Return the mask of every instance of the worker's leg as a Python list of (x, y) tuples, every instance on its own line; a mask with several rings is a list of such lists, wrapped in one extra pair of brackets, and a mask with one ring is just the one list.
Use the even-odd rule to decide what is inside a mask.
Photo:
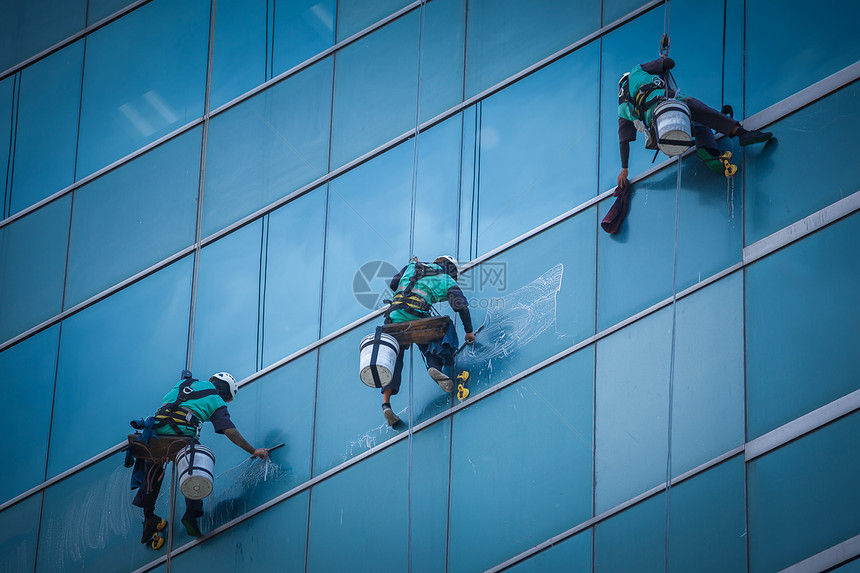
[(157, 499), (159, 495), (162, 482), (164, 475), (164, 469), (160, 466), (156, 466), (153, 462), (145, 461), (143, 467), (144, 480), (133, 499), (132, 504), (143, 509), (145, 519), (154, 515), (154, 510)]
[(388, 424), (392, 426), (400, 421), (398, 417), (393, 411), (390, 405), (390, 396), (398, 394), (401, 383), (402, 372), (404, 361), (404, 354), (408, 345), (400, 348), (395, 364), (394, 370), (390, 384), (382, 390), (383, 405), (382, 403), (383, 414)]
[(197, 519), (203, 515), (203, 500), (193, 500), (186, 497), (185, 500), (186, 510), (181, 521), (190, 537), (199, 537), (202, 535), (198, 524)]
[(419, 344), (418, 347), (424, 357), (428, 369), (428, 373), (433, 380), (446, 392), (451, 392), (453, 388), (453, 381), (446, 375), (442, 371), (444, 363), (443, 359), (437, 355), (428, 352), (429, 345), (425, 344)]
[(725, 115), (694, 98), (688, 98), (684, 101), (690, 110), (692, 121), (700, 124), (728, 136), (734, 135), (735, 129), (741, 125), (738, 121)]

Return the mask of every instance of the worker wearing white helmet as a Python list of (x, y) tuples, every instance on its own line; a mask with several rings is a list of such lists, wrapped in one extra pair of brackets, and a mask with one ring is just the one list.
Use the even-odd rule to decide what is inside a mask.
[[(392, 278), (389, 286), (395, 294), (386, 313), (386, 323), (395, 323), (429, 317), (433, 304), (447, 300), (460, 317), (465, 331), (465, 342), (471, 344), (475, 339), (473, 331), (468, 301), (456, 282), (459, 271), (459, 266), (455, 258), (449, 255), (443, 255), (436, 258), (433, 263), (411, 262)], [(399, 392), (405, 347), (401, 347), (396, 361), (391, 383), (383, 387), (383, 414), (388, 424), (393, 426), (400, 420), (391, 407), (389, 398)], [(444, 361), (441, 357), (428, 351), (428, 344), (417, 344), (424, 356), (430, 377), (446, 392), (452, 392), (454, 382), (442, 372)]]
[[(226, 404), (234, 399), (238, 391), (238, 382), (229, 372), (219, 372), (211, 376), (208, 381), (200, 381), (192, 378), (186, 369), (181, 380), (164, 396), (162, 404), (154, 416), (148, 419), (142, 426), (152, 428), (155, 434), (163, 436), (187, 436), (196, 443), (202, 423), (211, 422), (216, 433), (223, 434), (235, 444), (253, 456), (263, 459), (268, 456), (268, 450), (254, 447), (243, 437), (231, 420)], [(152, 460), (138, 459), (135, 471), (141, 470), (147, 478), (141, 481), (140, 487), (132, 503), (144, 510), (144, 530), (141, 543), (151, 543), (157, 550), (163, 543), (163, 539), (159, 540), (157, 532), (166, 526), (166, 521), (156, 515), (154, 511), (164, 474), (162, 461), (161, 468)], [(198, 538), (201, 534), (196, 520), (203, 514), (203, 501), (186, 498), (186, 509), (182, 522), (190, 536)]]

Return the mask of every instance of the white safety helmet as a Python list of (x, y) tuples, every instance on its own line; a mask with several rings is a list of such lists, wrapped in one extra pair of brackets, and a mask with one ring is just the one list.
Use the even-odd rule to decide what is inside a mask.
[(453, 256), (447, 255), (438, 256), (434, 261), (435, 264), (440, 264), (446, 271), (449, 274), (456, 280), (458, 275), (459, 269), (459, 265), (457, 261)]
[(231, 400), (234, 399), (238, 390), (238, 384), (236, 380), (230, 373), (224, 372), (219, 372), (211, 376), (210, 381), (216, 379), (227, 383), (230, 392)]

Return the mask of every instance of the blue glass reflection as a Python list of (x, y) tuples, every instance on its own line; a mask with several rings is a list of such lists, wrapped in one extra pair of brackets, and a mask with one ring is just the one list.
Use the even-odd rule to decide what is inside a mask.
[(464, 51), (466, 19), (466, 0), (436, 0), (423, 4), (424, 20), (421, 35), (420, 104), (420, 118), (422, 122), (430, 119), (461, 102), (463, 98)]
[[(0, 503), (38, 485), (44, 480), (47, 455), (59, 336), (59, 326), (57, 325), (35, 335), (0, 353), (0, 370), (8, 380), (26, 382), (8, 384), (0, 405), (0, 433), (9, 438), (0, 444), (0, 455), (4, 459), (16, 461), (16, 470), (3, 472), (0, 476)], [(20, 443), (26, 439), (27, 448), (21, 448)]]
[(267, 71), (267, 0), (219, 0), (215, 15), (210, 103), (210, 109), (215, 109), (268, 80)]
[(648, 572), (666, 571), (666, 505), (665, 494), (661, 493), (647, 499), (596, 525), (594, 531), (595, 540), (594, 551), (594, 573), (635, 571)]
[[(163, 396), (175, 382), (185, 364), (192, 269), (192, 257), (187, 257), (63, 321), (48, 468), (49, 478), (125, 440), (129, 420), (150, 415), (159, 405)], [(100, 427), (113, 430), (93, 432), (91, 426), (80, 420), (98, 419)]]
[(258, 219), (202, 249), (200, 259), (194, 333), (193, 372), (200, 377), (208, 377), (215, 372), (228, 371), (239, 381), (256, 371), (258, 362), (258, 332), (261, 292), (260, 275), (262, 234), (264, 219)]
[(416, 115), (418, 68), (418, 32), (420, 21), (418, 11), (413, 11), (340, 50), (336, 54), (332, 133), (331, 168), (337, 168), (415, 127)]
[(347, 38), (382, 19), (392, 14), (410, 3), (410, 0), (376, 0), (369, 2), (362, 0), (339, 0), (337, 7), (337, 42)]
[(546, 571), (566, 571), (570, 573), (592, 573), (592, 543), (593, 531), (589, 529), (563, 541), (533, 556), (509, 569), (512, 573), (542, 573)]
[(208, 46), (209, 14), (209, 0), (194, 0), (180, 3), (155, 0), (87, 36), (87, 44), (76, 178), (80, 179), (113, 162), (201, 116), (203, 112)]
[(478, 217), (476, 255), (483, 254), (597, 195), (597, 158), (595, 154), (598, 116), (598, 45), (593, 44), (511, 86), (481, 103), (477, 138), (480, 151), (474, 169), (479, 178), (476, 194)]
[(585, 3), (556, 0), (537, 0), (526, 3), (515, 0), (480, 0), (469, 2), (467, 45), (466, 99), (514, 74), (582, 38), (600, 27), (600, 4), (596, 2)]
[(331, 105), (332, 60), (329, 58), (273, 86), (262, 93), (216, 116), (210, 124), (207, 149), (203, 231), (204, 237), (266, 206), (325, 174), (327, 170)]
[(167, 142), (133, 161), (123, 165), (75, 191), (69, 252), (69, 266), (66, 282), (65, 309), (70, 307), (149, 267), (180, 251), (194, 242), (198, 191), (198, 170), (188, 168), (199, 161), (201, 146), (201, 129), (197, 128)]
[[(276, 0), (274, 7), (274, 28), (272, 52), (272, 76), (276, 76), (332, 46), (334, 42), (334, 22), (336, 10), (336, 0)], [(366, 3), (363, 8), (369, 8)]]
[[(11, 182), (11, 213), (15, 213), (73, 183), (75, 174), (75, 162), (84, 42), (79, 41), (23, 70), (21, 76), (16, 128), (13, 178)], [(50, 168), (46, 170), (46, 158), (50, 158)]]
[(441, 525), (447, 522), (448, 508), (450, 454), (450, 422), (445, 421), (435, 424), (413, 436), (411, 467), (409, 472), (411, 551), (410, 569), (415, 573), (433, 573), (446, 570), (446, 553), (448, 538), (448, 528)]
[(89, 0), (87, 10), (87, 25), (93, 24), (101, 20), (114, 14), (120, 10), (133, 3), (133, 0)]
[(749, 439), (754, 438), (857, 389), (857, 373), (860, 369), (860, 354), (856, 353), (857, 326), (860, 315), (860, 306), (846, 301), (855, 301), (860, 284), (860, 260), (857, 256), (857, 238), (860, 234), (860, 213), (856, 213), (759, 261), (747, 268), (746, 292), (747, 296), (747, 387)]
[(0, 72), (6, 70), (63, 40), (84, 28), (88, 0), (70, 0), (59, 2), (52, 0), (29, 0), (25, 2), (5, 2), (0, 13)]
[(0, 269), (0, 341), (8, 340), (60, 312), (62, 302), (71, 201), (71, 195), (67, 195), (0, 229), (0, 250), (3, 254)]
[[(748, 38), (746, 51), (747, 55), (746, 74), (747, 113), (752, 114), (860, 60), (860, 42), (857, 41), (853, 23), (860, 17), (860, 5), (839, 0), (823, 0), (812, 8), (801, 0), (791, 0), (782, 4), (779, 10), (774, 10), (772, 4), (766, 0), (753, 0), (746, 3), (746, 31), (754, 33), (755, 42)], [(798, 66), (802, 66), (804, 73), (797, 74)], [(794, 38), (804, 38), (800, 42)]]
[[(594, 353), (589, 347), (457, 413), (454, 418), (452, 460), (450, 527), (450, 568), (459, 571), (483, 571), (514, 556), (592, 516), (593, 403)], [(544, 434), (555, 436), (553, 440), (543, 439)], [(477, 530), (483, 531), (479, 537), (471, 534)]]
[[(12, 125), (14, 95), (17, 84), (18, 76), (12, 75), (0, 81), (0, 133), (5, 134), (12, 133)], [(2, 182), (3, 194), (3, 200), (2, 211), (0, 211), (0, 219), (7, 218), (9, 209), (8, 174), (10, 152), (12, 143), (6, 137), (0, 137), (0, 182)]]
[(262, 348), (262, 366), (266, 366), (284, 358), (316, 340), (319, 336), (325, 220), (326, 195), (325, 188), (319, 188), (293, 201), (269, 215), (266, 244), (265, 273), (265, 289)]
[(36, 552), (38, 541), (39, 522), (41, 515), (42, 494), (36, 494), (19, 503), (4, 510), (0, 515), (0, 553), (2, 557), (0, 563), (6, 571), (31, 571), (35, 569)]

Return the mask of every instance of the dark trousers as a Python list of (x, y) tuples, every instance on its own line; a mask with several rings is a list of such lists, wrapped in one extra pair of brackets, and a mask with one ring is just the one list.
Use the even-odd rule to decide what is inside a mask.
[[(143, 508), (145, 517), (153, 515), (155, 507), (160, 491), (165, 472), (164, 468), (156, 465), (150, 461), (144, 461), (144, 483), (140, 486), (131, 504)], [(186, 510), (185, 514), (196, 518), (203, 515), (203, 500), (193, 500), (185, 497)]]
[(718, 149), (713, 131), (714, 130), (728, 136), (734, 128), (739, 122), (729, 117), (706, 105), (702, 102), (694, 98), (687, 98), (684, 102), (690, 110), (696, 145), (697, 149), (702, 148), (715, 150)]
[[(400, 389), (403, 365), (404, 361), (404, 353), (408, 347), (401, 347), (397, 357), (391, 383), (382, 390), (392, 389), (392, 395), (398, 394)], [(428, 353), (428, 344), (415, 344), (423, 355), (428, 369), (435, 368), (441, 371), (443, 364), (443, 359), (436, 355)]]

